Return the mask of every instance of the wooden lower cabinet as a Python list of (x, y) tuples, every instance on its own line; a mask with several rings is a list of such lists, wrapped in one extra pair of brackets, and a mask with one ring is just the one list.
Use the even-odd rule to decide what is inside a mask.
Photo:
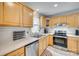
[(53, 46), (53, 35), (48, 35), (47, 38), (47, 45), (49, 46)]
[(77, 41), (78, 43), (77, 45), (78, 49), (77, 51), (79, 55), (79, 37)]
[(68, 41), (67, 45), (68, 43), (67, 47), (68, 45), (68, 50), (74, 52), (74, 53), (78, 53), (78, 42), (76, 37), (68, 37)]
[(40, 38), (39, 43), (39, 57), (43, 52), (43, 38)]
[(47, 37), (41, 37), (39, 41), (39, 56), (42, 55), (42, 54), (47, 47), (48, 46), (47, 43)]
[(23, 47), (21, 48), (20, 48), (12, 52), (5, 55), (6, 56), (24, 56), (24, 47)]

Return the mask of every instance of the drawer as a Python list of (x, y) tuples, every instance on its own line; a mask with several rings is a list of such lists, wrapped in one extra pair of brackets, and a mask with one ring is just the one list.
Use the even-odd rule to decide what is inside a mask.
[(7, 54), (6, 56), (21, 56), (19, 55), (24, 54), (24, 47), (23, 47), (21, 48), (20, 48), (12, 52)]

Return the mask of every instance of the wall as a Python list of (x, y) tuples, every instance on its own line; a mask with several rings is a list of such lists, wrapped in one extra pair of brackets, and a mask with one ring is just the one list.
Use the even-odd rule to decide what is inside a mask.
[(63, 30), (67, 31), (67, 34), (75, 34), (75, 29), (77, 28), (72, 28), (65, 26), (59, 26), (50, 28), (49, 29), (48, 31), (51, 33), (54, 33), (56, 29), (57, 30)]
[(8, 43), (13, 42), (13, 31), (20, 31), (25, 30), (26, 34), (26, 38), (27, 36), (31, 31), (30, 32), (30, 28), (26, 28), (14, 27), (0, 27), (0, 45), (3, 44), (4, 44)]

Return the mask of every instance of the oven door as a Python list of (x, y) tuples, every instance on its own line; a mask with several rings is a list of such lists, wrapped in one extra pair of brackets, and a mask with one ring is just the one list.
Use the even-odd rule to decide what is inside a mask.
[(63, 47), (67, 48), (67, 39), (62, 37), (53, 37), (53, 41), (54, 45), (62, 46)]

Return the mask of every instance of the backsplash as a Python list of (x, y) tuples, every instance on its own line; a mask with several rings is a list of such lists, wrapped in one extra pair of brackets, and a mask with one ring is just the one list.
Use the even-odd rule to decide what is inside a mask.
[(63, 30), (67, 31), (67, 34), (75, 34), (75, 32), (76, 28), (72, 28), (64, 26), (60, 26), (62, 27), (57, 27), (49, 28), (48, 32), (49, 31), (50, 34), (51, 32), (54, 33), (55, 31), (56, 30)]
[(0, 44), (9, 43), (9, 42), (13, 42), (13, 31), (25, 31), (25, 32), (26, 38), (28, 34), (30, 34), (31, 30), (30, 32), (30, 28), (26, 28), (14, 27), (0, 27)]

